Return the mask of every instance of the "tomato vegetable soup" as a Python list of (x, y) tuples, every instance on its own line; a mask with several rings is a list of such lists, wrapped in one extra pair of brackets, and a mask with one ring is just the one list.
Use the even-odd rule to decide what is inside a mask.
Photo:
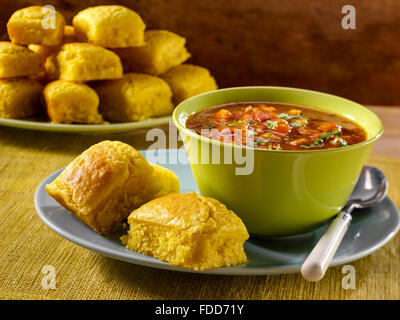
[(269, 102), (241, 102), (239, 103), (232, 103), (211, 107), (201, 110), (189, 116), (186, 122), (186, 127), (193, 130), (197, 133), (212, 139), (244, 146), (273, 150), (310, 150), (337, 148), (362, 142), (366, 140), (366, 132), (354, 122), (344, 117), (312, 108), (288, 104)]

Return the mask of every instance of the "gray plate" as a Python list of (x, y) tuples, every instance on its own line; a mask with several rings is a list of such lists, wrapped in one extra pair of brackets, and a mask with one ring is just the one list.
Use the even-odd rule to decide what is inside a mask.
[[(35, 207), (39, 216), (48, 227), (61, 236), (81, 246), (112, 258), (145, 266), (176, 271), (226, 275), (252, 275), (279, 274), (299, 272), (302, 263), (306, 257), (327, 227), (328, 223), (313, 231), (302, 235), (264, 240), (251, 239), (247, 241), (244, 246), (249, 261), (248, 264), (209, 270), (200, 272), (171, 265), (149, 256), (143, 255), (125, 248), (120, 242), (118, 238), (108, 238), (98, 234), (77, 219), (50, 197), (45, 190), (45, 185), (50, 183), (60, 174), (62, 168), (45, 179), (39, 186), (35, 195)], [(385, 198), (382, 202), (371, 208), (354, 211), (353, 220), (347, 233), (330, 266), (344, 264), (359, 259), (372, 253), (392, 239), (400, 227), (400, 220), (399, 211), (389, 198)], [(191, 170), (183, 150), (161, 150), (154, 152), (141, 152), (151, 162), (156, 162), (172, 170), (178, 175), (181, 185), (181, 192), (198, 191)], [(179, 164), (169, 164), (175, 163), (179, 160)]]

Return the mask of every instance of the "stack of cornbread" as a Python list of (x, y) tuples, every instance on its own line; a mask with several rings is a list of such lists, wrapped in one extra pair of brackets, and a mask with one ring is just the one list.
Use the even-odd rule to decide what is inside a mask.
[(215, 81), (206, 68), (183, 63), (191, 56), (185, 47), (185, 39), (177, 34), (164, 30), (145, 30), (145, 24), (137, 13), (123, 6), (111, 5), (92, 7), (81, 11), (73, 18), (72, 26), (65, 25), (65, 20), (61, 14), (45, 7), (33, 6), (16, 11), (8, 21), (7, 28), (11, 42), (0, 42), (0, 117), (9, 118), (23, 118), (32, 117), (44, 111), (39, 102), (42, 93), (48, 116), (53, 123), (75, 123), (96, 124), (108, 122), (121, 122), (140, 121), (151, 118), (170, 114), (175, 105), (191, 96), (218, 88)]
[(39, 112), (40, 99), (43, 87), (40, 83), (30, 78), (39, 74), (42, 69), (42, 62), (39, 56), (25, 47), (8, 42), (0, 42), (0, 117), (5, 118), (24, 118), (33, 116)]

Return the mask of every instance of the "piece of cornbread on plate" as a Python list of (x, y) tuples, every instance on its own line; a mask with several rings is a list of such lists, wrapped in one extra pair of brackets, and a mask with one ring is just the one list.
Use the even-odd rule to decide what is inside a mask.
[(170, 86), (173, 92), (173, 100), (175, 104), (178, 104), (184, 100), (191, 97), (201, 93), (210, 91), (215, 90), (218, 88), (215, 80), (210, 73), (206, 68), (189, 64), (184, 64), (175, 67), (171, 69), (162, 75), (161, 76)]
[(0, 41), (0, 78), (9, 78), (29, 76), (34, 76), (40, 73), (43, 69), (43, 63), (42, 59), (39, 55), (25, 47), (14, 44), (10, 42)]
[(15, 119), (22, 118), (26, 118), (34, 115), (42, 111), (41, 102), (41, 95), (44, 87), (37, 81), (25, 78), (17, 78), (13, 79), (0, 79), (0, 118), (11, 118)]
[(139, 252), (143, 254), (150, 255), (174, 265), (197, 270), (202, 270), (245, 263), (247, 260), (243, 245), (249, 235), (241, 219), (232, 211), (215, 199), (200, 196), (194, 193), (182, 194), (175, 193), (155, 199), (145, 204), (131, 213), (128, 218), (129, 229), (128, 234), (121, 237), (121, 241), (128, 248)]
[(159, 197), (172, 193), (178, 193), (180, 189), (180, 185), (179, 180), (175, 173), (172, 171), (162, 166), (155, 164), (151, 164), (153, 168), (153, 176), (158, 180), (162, 187), (161, 191), (155, 195), (157, 196), (155, 197)]
[(46, 191), (61, 205), (94, 230), (101, 234), (108, 235), (113, 233), (120, 222), (128, 216), (130, 212), (153, 198), (162, 188), (161, 184), (153, 175), (153, 168), (139, 152), (129, 145), (118, 141), (104, 141), (92, 146), (72, 161), (52, 183), (46, 186)]
[(73, 19), (73, 25), (75, 29), (75, 33), (80, 41), (85, 41), (108, 48), (131, 47), (144, 45), (144, 35), (145, 25), (140, 16), (134, 11), (122, 6), (116, 5), (99, 6), (91, 7), (79, 12)]
[(87, 43), (68, 43), (63, 45), (59, 51), (46, 59), (45, 68), (50, 80), (58, 80), (56, 79), (71, 81), (85, 81), (109, 79), (117, 79), (122, 77), (122, 66), (119, 57), (113, 52), (101, 47)]
[(125, 73), (122, 79), (103, 81), (94, 87), (100, 98), (100, 113), (108, 120), (118, 122), (141, 121), (153, 117), (161, 116), (172, 113), (173, 105), (171, 100), (172, 94), (171, 89), (165, 81), (157, 77), (144, 74), (132, 73)]
[(59, 45), (62, 43), (65, 21), (64, 17), (58, 11), (53, 11), (48, 8), (40, 6), (31, 6), (15, 11), (7, 23), (7, 28), (9, 36), (12, 42), (25, 45), (32, 44), (37, 44), (49, 46), (54, 46)]
[(103, 123), (102, 117), (98, 112), (99, 98), (95, 90), (84, 84), (71, 82), (62, 80), (58, 80), (47, 84), (44, 90), (44, 98), (46, 103), (47, 111), (49, 117), (53, 123), (73, 123), (94, 124)]
[(121, 59), (125, 73), (134, 72), (145, 73), (155, 75), (159, 75), (180, 64), (187, 60), (190, 56), (190, 54), (185, 47), (186, 39), (172, 32), (164, 30), (149, 30), (145, 32), (145, 37), (146, 45), (139, 47), (123, 48), (113, 50), (118, 54)]

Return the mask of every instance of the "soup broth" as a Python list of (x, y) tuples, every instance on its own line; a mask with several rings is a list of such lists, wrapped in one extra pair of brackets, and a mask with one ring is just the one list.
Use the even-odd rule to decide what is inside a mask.
[(366, 140), (366, 132), (356, 123), (344, 117), (312, 108), (295, 105), (271, 102), (241, 102), (221, 105), (207, 108), (190, 115), (186, 122), (186, 127), (193, 130), (197, 133), (206, 137), (224, 142), (256, 148), (274, 150), (310, 150), (337, 148), (362, 142)]

